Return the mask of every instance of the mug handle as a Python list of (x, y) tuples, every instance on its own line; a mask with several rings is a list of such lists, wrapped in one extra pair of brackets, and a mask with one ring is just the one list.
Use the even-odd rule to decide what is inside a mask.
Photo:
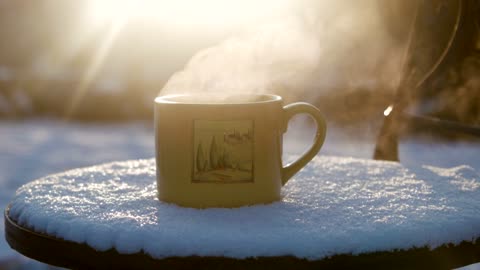
[(282, 185), (285, 185), (287, 181), (308, 163), (317, 154), (324, 142), (326, 134), (326, 122), (324, 118), (318, 109), (314, 106), (308, 103), (302, 102), (298, 102), (287, 105), (283, 107), (284, 111), (284, 119), (285, 128), (284, 132), (286, 132), (286, 128), (288, 127), (288, 123), (294, 115), (303, 113), (307, 114), (315, 120), (317, 126), (314, 141), (310, 148), (298, 159), (282, 168)]

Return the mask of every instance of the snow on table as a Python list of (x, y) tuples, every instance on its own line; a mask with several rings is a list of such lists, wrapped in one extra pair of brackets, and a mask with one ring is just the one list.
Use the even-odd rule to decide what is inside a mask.
[(425, 166), (407, 167), (398, 163), (348, 158), (318, 156), (283, 188), (283, 200), (276, 203), (231, 209), (192, 209), (161, 202), (156, 198), (155, 159), (125, 161), (78, 169), (48, 176), (25, 185), (18, 190), (12, 202), (9, 215), (21, 225), (59, 238), (85, 244), (102, 251), (115, 247), (120, 253), (134, 253), (143, 251), (156, 258), (197, 255), (202, 256), (223, 256), (237, 258), (291, 255), (312, 260), (336, 254), (351, 253), (355, 254), (427, 246), (433, 248), (443, 244), (474, 240), (480, 236), (480, 181), (479, 172), (468, 166), (442, 168)]

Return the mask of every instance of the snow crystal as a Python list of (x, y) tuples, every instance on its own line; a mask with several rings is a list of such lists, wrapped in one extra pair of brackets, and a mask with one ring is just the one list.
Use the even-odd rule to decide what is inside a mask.
[(23, 226), (64, 239), (87, 244), (98, 250), (107, 250), (113, 247), (122, 253), (134, 253), (142, 250), (156, 258), (197, 255), (202, 256), (223, 256), (237, 258), (290, 255), (302, 258), (317, 259), (336, 254), (355, 254), (425, 246), (433, 248), (443, 244), (474, 240), (480, 236), (480, 179), (478, 171), (468, 166), (441, 168), (429, 166), (408, 166), (397, 163), (351, 158), (317, 156), (310, 164), (285, 185), (282, 191), (283, 200), (275, 203), (230, 209), (215, 208), (207, 209), (185, 208), (158, 201), (156, 196), (155, 159), (126, 161), (73, 170), (48, 176), (25, 185), (18, 190), (12, 202), (9, 215)]

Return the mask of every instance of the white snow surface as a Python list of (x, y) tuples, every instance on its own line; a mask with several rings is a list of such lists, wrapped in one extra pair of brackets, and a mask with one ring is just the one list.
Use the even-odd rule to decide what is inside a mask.
[[(23, 121), (0, 121), (0, 205), (3, 210), (14, 196), (16, 191), (20, 186), (33, 180), (46, 175), (80, 167), (84, 167), (117, 160), (149, 158), (154, 156), (153, 123), (136, 122), (111, 124), (99, 123), (68, 123), (51, 119), (35, 119)], [(0, 237), (0, 269), (4, 269), (4, 264), (14, 261), (26, 269), (41, 269), (49, 267), (37, 267), (40, 263), (27, 259), (9, 247), (4, 237)], [(0, 221), (0, 231), (4, 232), (4, 224)]]
[[(0, 206), (4, 209), (10, 203), (19, 187), (37, 178), (67, 170), (121, 160), (136, 159), (146, 159), (154, 157), (153, 123), (146, 122), (110, 124), (100, 123), (67, 123), (52, 119), (33, 119), (22, 121), (0, 121)], [(399, 149), (401, 164), (417, 166), (422, 164), (440, 167), (449, 168), (466, 165), (480, 172), (480, 144), (473, 142), (447, 142), (440, 143), (427, 140), (408, 139), (401, 141)], [(374, 147), (376, 133), (379, 129), (375, 125), (363, 124), (359, 128), (338, 127), (329, 122), (326, 141), (319, 155), (332, 156), (339, 156), (371, 159)], [(289, 129), (285, 137), (284, 153), (298, 154), (308, 146), (314, 135), (314, 131), (305, 127), (301, 121), (291, 121)], [(9, 247), (4, 237), (0, 237), (0, 268), (7, 268), (13, 263), (19, 269), (50, 269), (51, 267), (25, 257)], [(284, 161), (292, 161), (295, 155), (284, 155)], [(0, 231), (4, 231), (3, 222), (0, 222)]]
[(121, 253), (133, 253), (143, 251), (156, 258), (197, 255), (202, 256), (223, 256), (237, 258), (291, 255), (301, 258), (319, 259), (336, 254), (356, 254), (427, 246), (433, 248), (446, 243), (458, 244), (462, 241), (472, 241), (480, 236), (480, 176), (478, 170), (468, 165), (445, 168), (422, 165), (404, 165), (396, 163), (346, 157), (318, 156), (283, 187), (283, 200), (275, 203), (230, 209), (215, 208), (209, 209), (185, 208), (158, 201), (156, 195), (155, 172), (155, 159), (150, 159), (116, 162), (50, 175), (27, 184), (19, 188), (11, 204), (10, 216), (23, 226), (64, 239), (80, 243), (85, 243), (98, 250), (107, 250), (113, 247)]

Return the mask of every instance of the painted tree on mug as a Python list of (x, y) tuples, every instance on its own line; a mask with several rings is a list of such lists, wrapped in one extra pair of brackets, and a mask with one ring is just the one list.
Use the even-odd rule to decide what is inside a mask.
[(218, 151), (217, 146), (215, 140), (215, 136), (213, 136), (210, 148), (210, 156), (209, 154), (210, 159), (210, 163), (211, 169), (216, 169), (220, 168), (220, 163)]
[(200, 142), (197, 149), (197, 156), (196, 160), (197, 170), (200, 172), (206, 171), (208, 166), (208, 161), (205, 159), (203, 150), (202, 143)]

